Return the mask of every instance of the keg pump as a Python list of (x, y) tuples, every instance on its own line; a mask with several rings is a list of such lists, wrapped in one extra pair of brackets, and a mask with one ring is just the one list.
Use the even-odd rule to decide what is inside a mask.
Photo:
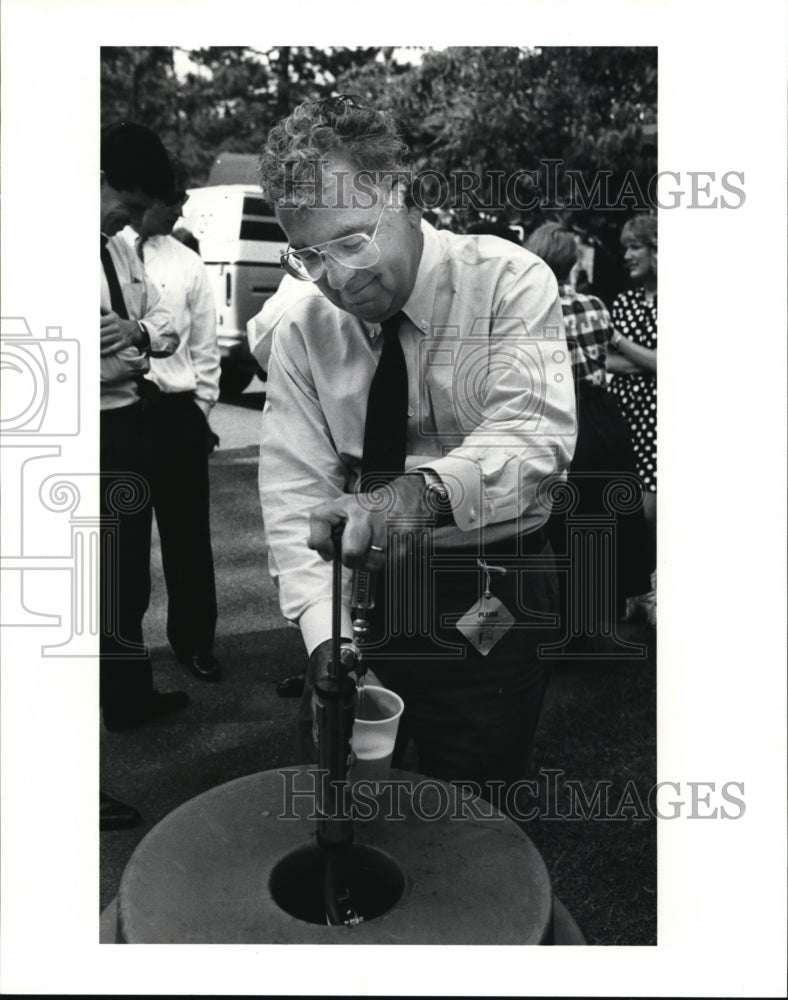
[(326, 855), (325, 886), (326, 917), (329, 924), (354, 924), (363, 920), (356, 913), (343, 875), (353, 838), (347, 780), (357, 688), (353, 673), (359, 682), (358, 692), (363, 694), (363, 678), (366, 668), (361, 651), (369, 631), (368, 613), (374, 605), (374, 572), (356, 569), (353, 584), (353, 644), (343, 644), (341, 634), (342, 586), (342, 525), (331, 533), (334, 551), (332, 570), (332, 650), (330, 660), (315, 678), (316, 707), (315, 711), (318, 736), (318, 766), (320, 774), (318, 801), (317, 843)]

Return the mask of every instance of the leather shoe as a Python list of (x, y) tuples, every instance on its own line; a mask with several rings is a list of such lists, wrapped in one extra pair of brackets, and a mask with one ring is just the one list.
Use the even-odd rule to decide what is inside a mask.
[(193, 674), (202, 680), (211, 681), (218, 681), (222, 675), (222, 671), (221, 666), (211, 650), (205, 649), (197, 649), (186, 662)]
[(103, 708), (103, 715), (105, 727), (110, 731), (115, 732), (133, 729), (150, 721), (185, 707), (189, 702), (189, 695), (183, 691), (163, 692), (153, 691), (138, 709), (130, 711), (113, 711)]
[(305, 683), (303, 674), (289, 676), (277, 683), (276, 688), (278, 696), (289, 698), (300, 697), (303, 693)]
[(100, 791), (100, 830), (115, 830), (133, 828), (141, 822), (141, 817), (138, 811), (133, 807), (125, 804)]

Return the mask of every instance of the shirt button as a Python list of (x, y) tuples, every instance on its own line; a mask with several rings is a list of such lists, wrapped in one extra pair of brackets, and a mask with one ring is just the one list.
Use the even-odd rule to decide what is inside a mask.
[(469, 510), (469, 519), (472, 521), (476, 520), (477, 516), (477, 513), (476, 508), (472, 506)]
[(420, 325), (421, 329), (426, 330), (428, 325), (426, 321), (421, 321)]
[(414, 415), (414, 410), (412, 407), (408, 407), (407, 413), (408, 417), (413, 417)]

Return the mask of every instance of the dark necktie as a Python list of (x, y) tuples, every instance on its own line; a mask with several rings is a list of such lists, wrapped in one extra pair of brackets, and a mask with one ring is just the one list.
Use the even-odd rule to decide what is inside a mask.
[(407, 367), (398, 332), (403, 313), (399, 312), (382, 323), (383, 350), (369, 390), (363, 450), (361, 488), (366, 491), (403, 473), (406, 453), (408, 396)]
[(112, 309), (121, 319), (129, 319), (128, 313), (115, 266), (107, 246), (108, 237), (101, 234), (101, 259), (109, 289)]
[[(109, 287), (112, 310), (122, 319), (130, 319), (128, 312), (115, 266), (107, 246), (108, 237), (101, 233), (101, 260)], [(151, 406), (158, 397), (159, 388), (141, 373), (131, 377), (137, 386), (140, 398), (145, 406)]]

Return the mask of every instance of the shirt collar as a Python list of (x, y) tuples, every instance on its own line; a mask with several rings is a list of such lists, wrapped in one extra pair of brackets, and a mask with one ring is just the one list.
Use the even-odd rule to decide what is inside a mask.
[[(130, 247), (136, 251), (137, 246), (140, 236), (131, 226), (126, 226), (121, 232), (121, 236)], [(155, 235), (146, 238), (143, 245), (153, 248), (157, 248), (162, 245), (165, 238), (163, 235)]]
[[(413, 289), (402, 310), (417, 330), (426, 335), (430, 331), (437, 285), (441, 250), (436, 230), (427, 221), (421, 220), (421, 229), (423, 243), (421, 257)], [(374, 344), (381, 331), (381, 324), (368, 325), (364, 323), (369, 338)]]
[(138, 235), (134, 229), (128, 225), (122, 229), (119, 234), (123, 241), (133, 249), (135, 245)]
[(438, 235), (433, 226), (422, 219), (421, 228), (423, 239), (422, 253), (413, 289), (409, 298), (403, 307), (403, 311), (418, 330), (425, 334), (430, 331), (438, 279), (439, 267), (441, 253)]

